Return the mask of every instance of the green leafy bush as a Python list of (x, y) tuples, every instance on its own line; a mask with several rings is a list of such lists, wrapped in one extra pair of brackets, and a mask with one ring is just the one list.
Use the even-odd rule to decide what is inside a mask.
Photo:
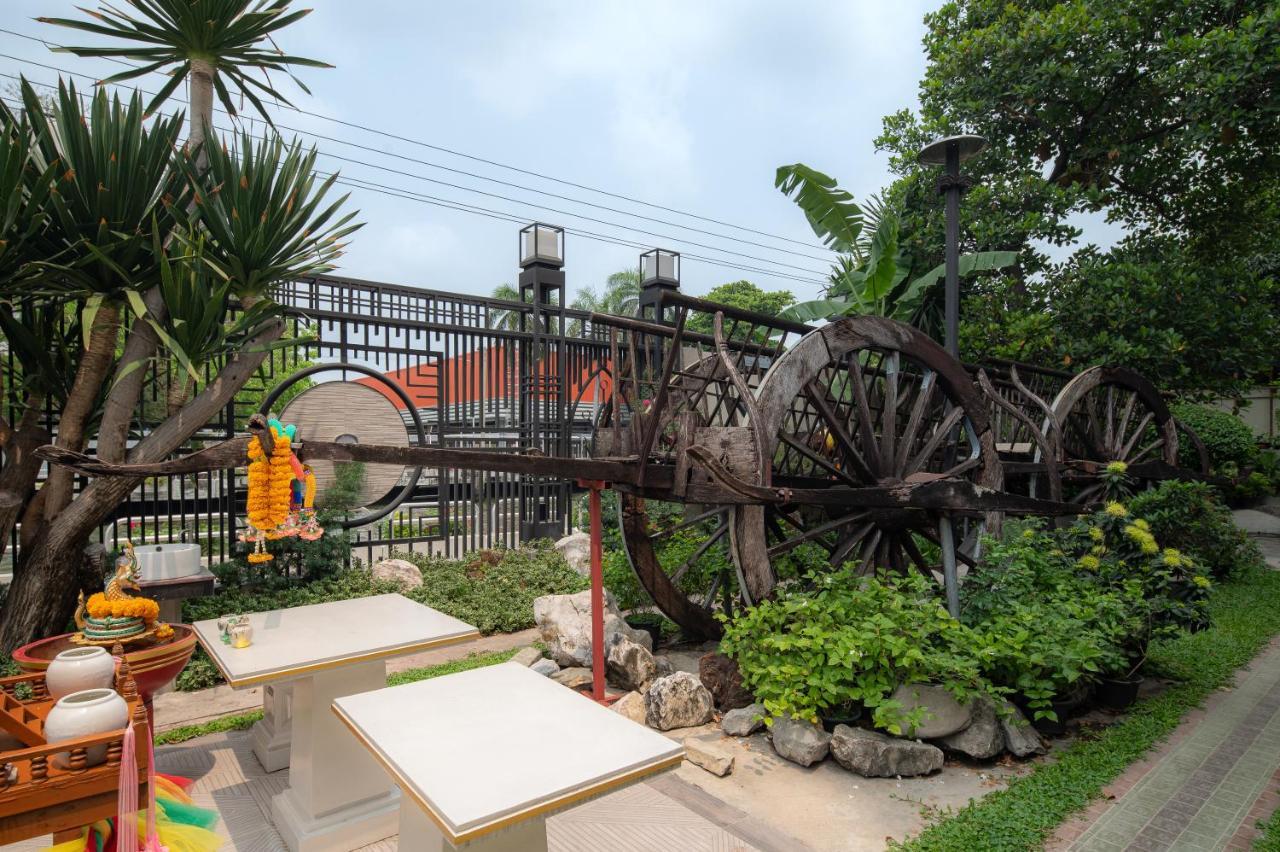
[(771, 714), (815, 720), (822, 715), (860, 704), (871, 712), (875, 725), (899, 734), (920, 724), (922, 709), (907, 712), (889, 696), (901, 682), (940, 683), (959, 700), (968, 700), (978, 692), (993, 692), (980, 675), (971, 632), (946, 612), (932, 583), (917, 575), (863, 578), (847, 570), (809, 577), (811, 590), (783, 592), (776, 599), (763, 602), (727, 624), (720, 650), (737, 661), (744, 681)]
[(1239, 468), (1254, 465), (1258, 452), (1254, 434), (1243, 421), (1231, 413), (1205, 405), (1184, 403), (1172, 406), (1171, 411), (1175, 417), (1193, 430), (1204, 443), (1209, 455), (1212, 469), (1224, 475), (1235, 475), (1227, 472), (1233, 467), (1238, 472)]
[(604, 551), (602, 559), (602, 574), (604, 586), (613, 594), (619, 607), (624, 610), (650, 606), (653, 602), (636, 575), (625, 552), (620, 548)]
[(1221, 501), (1213, 487), (1201, 482), (1167, 481), (1132, 498), (1128, 506), (1135, 516), (1145, 519), (1150, 525), (1152, 534), (1164, 545), (1176, 548), (1207, 567), (1214, 577), (1222, 579), (1236, 575), (1250, 567), (1260, 564), (1262, 557), (1256, 543), (1234, 524), (1230, 512)]

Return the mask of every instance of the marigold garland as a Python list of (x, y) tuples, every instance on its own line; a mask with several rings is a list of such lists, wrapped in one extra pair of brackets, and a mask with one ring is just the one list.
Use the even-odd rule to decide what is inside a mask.
[(257, 436), (252, 437), (247, 445), (248, 473), (247, 519), (250, 530), (241, 540), (255, 545), (247, 559), (252, 564), (260, 564), (273, 560), (273, 555), (265, 550), (264, 541), (283, 538), (299, 534), (293, 482), (302, 466), (293, 455), (292, 448), (293, 426), (284, 426), (274, 419), (268, 422), (274, 443), (269, 457)]
[(147, 623), (154, 623), (159, 618), (159, 606), (155, 601), (144, 598), (129, 598), (114, 600), (108, 600), (103, 593), (94, 593), (85, 604), (90, 616), (97, 619), (141, 617)]

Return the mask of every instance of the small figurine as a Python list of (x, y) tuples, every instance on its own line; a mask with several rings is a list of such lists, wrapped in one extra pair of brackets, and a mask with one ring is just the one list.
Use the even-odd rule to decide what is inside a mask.
[(79, 631), (71, 636), (71, 642), (84, 645), (110, 645), (115, 643), (128, 644), (148, 639), (166, 639), (173, 635), (172, 627), (159, 621), (159, 605), (151, 599), (132, 596), (128, 590), (141, 591), (138, 582), (138, 563), (131, 541), (125, 541), (123, 551), (116, 561), (114, 573), (102, 592), (91, 595), (87, 601), (81, 592), (74, 620)]

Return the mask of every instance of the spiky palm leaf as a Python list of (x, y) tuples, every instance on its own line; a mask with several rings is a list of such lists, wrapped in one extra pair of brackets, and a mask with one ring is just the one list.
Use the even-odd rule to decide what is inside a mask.
[(19, 117), (0, 99), (0, 296), (15, 295), (21, 277), (33, 260), (48, 259), (47, 230), (49, 215), (47, 205), (52, 177), (58, 165), (44, 160), (25, 115)]
[(215, 72), (214, 85), (220, 102), (230, 115), (238, 114), (224, 77), (251, 103), (266, 122), (272, 121), (258, 94), (289, 104), (288, 100), (270, 82), (254, 79), (252, 73), (278, 71), (288, 74), (305, 93), (311, 91), (289, 71), (294, 66), (325, 68), (333, 66), (317, 60), (285, 54), (270, 46), (272, 34), (306, 16), (311, 9), (289, 11), (290, 0), (125, 0), (126, 10), (102, 2), (98, 11), (77, 7), (95, 21), (42, 17), (37, 20), (134, 43), (126, 47), (70, 46), (57, 49), (79, 56), (132, 59), (145, 64), (104, 78), (105, 83), (125, 81), (167, 68), (171, 78), (153, 97), (146, 110), (155, 111), (189, 75), (193, 60), (210, 62)]
[(238, 148), (229, 150), (217, 145), (208, 146), (208, 171), (202, 172), (189, 154), (178, 159), (190, 182), (202, 188), (195, 195), (194, 211), (180, 237), (189, 242), (193, 235), (207, 235), (203, 255), (212, 269), (222, 278), (232, 283), (233, 292), (242, 299), (263, 298), (277, 282), (329, 272), (346, 247), (344, 240), (364, 224), (352, 222), (358, 211), (340, 212), (349, 195), (345, 195), (323, 207), (326, 196), (339, 175), (335, 174), (317, 183), (314, 148), (306, 152), (297, 140), (287, 146), (279, 137), (265, 142), (246, 133), (241, 135)]
[(74, 85), (60, 82), (55, 108), (50, 115), (30, 85), (24, 79), (21, 89), (27, 116), (31, 122), (41, 161), (56, 165), (50, 176), (49, 202), (51, 250), (60, 253), (54, 260), (42, 262), (42, 289), (86, 297), (91, 301), (120, 300), (127, 290), (144, 290), (156, 281), (157, 269), (151, 254), (150, 224), (169, 230), (189, 191), (188, 183), (172, 163), (182, 123), (181, 113), (145, 122), (141, 98), (135, 93), (127, 104), (101, 90), (93, 95), (86, 115)]

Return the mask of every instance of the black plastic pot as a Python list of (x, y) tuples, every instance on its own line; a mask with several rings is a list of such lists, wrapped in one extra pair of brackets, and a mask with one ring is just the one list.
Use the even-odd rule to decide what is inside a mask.
[(1142, 676), (1135, 675), (1129, 678), (1112, 679), (1104, 678), (1098, 684), (1095, 690), (1095, 698), (1101, 706), (1114, 710), (1122, 710), (1131, 706), (1136, 700), (1141, 686), (1144, 680)]
[(831, 715), (823, 715), (821, 719), (824, 730), (829, 733), (834, 733), (835, 727), (842, 724), (852, 727), (862, 716), (864, 710), (859, 706), (836, 708), (828, 712)]
[(1034, 719), (1034, 712), (1026, 704), (1025, 699), (1015, 699), (1014, 703), (1019, 706), (1030, 721), (1033, 727), (1041, 734), (1050, 737), (1063, 736), (1067, 730), (1067, 721), (1085, 700), (1088, 696), (1087, 689), (1082, 688), (1069, 695), (1051, 701), (1051, 709), (1057, 717), (1056, 721), (1048, 718)]

